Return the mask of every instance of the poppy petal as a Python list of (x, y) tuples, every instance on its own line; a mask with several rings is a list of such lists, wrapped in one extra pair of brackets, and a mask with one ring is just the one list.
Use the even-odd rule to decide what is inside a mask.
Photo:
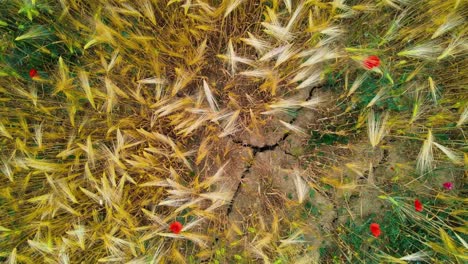
[(414, 202), (415, 210), (419, 212), (423, 211), (423, 204), (417, 199), (416, 198)]
[(370, 226), (370, 232), (376, 237), (380, 236), (381, 234), (381, 232), (379, 224), (375, 223), (371, 223)]
[(380, 65), (380, 61), (379, 57), (375, 56), (376, 55), (371, 55), (364, 60), (363, 64), (365, 68), (369, 69), (369, 70), (379, 66)]

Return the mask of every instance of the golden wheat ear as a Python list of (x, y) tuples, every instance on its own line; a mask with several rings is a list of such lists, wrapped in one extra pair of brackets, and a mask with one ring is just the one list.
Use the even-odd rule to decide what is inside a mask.
[(308, 184), (303, 180), (300, 174), (300, 171), (296, 170), (294, 170), (294, 184), (296, 188), (296, 191), (299, 203), (303, 203), (308, 194), (309, 188)]
[(387, 134), (388, 130), (387, 125), (388, 113), (383, 114), (383, 118), (382, 116), (376, 116), (374, 110), (371, 110), (368, 115), (368, 134), (369, 140), (372, 146), (372, 147), (376, 147), (384, 137)]
[(280, 119), (280, 123), (290, 131), (303, 135), (308, 135), (306, 131), (300, 127), (299, 126), (288, 123), (281, 120)]
[(465, 19), (459, 15), (457, 14), (449, 14), (445, 19), (444, 23), (440, 25), (431, 37), (431, 39), (435, 39), (449, 31), (465, 23)]
[(368, 76), (367, 72), (357, 77), (353, 83), (347, 94), (348, 98), (350, 96), (358, 89)]
[(463, 126), (468, 120), (468, 106), (466, 107), (465, 107), (456, 125), (459, 128)]
[(213, 95), (209, 86), (205, 79), (204, 81), (203, 79), (203, 87), (206, 98), (209, 104), (212, 111), (215, 112), (219, 111), (219, 107), (217, 102)]
[(433, 42), (426, 42), (404, 50), (398, 53), (397, 55), (400, 56), (415, 58), (428, 60), (432, 60), (437, 59), (437, 57), (441, 54), (443, 50), (439, 43), (435, 41), (431, 41)]
[(402, 10), (403, 7), (409, 4), (409, 1), (407, 0), (382, 0), (383, 4), (387, 5), (398, 10)]
[(231, 73), (233, 75), (235, 75), (237, 71), (237, 64), (240, 63), (251, 65), (253, 64), (253, 61), (249, 59), (244, 58), (237, 56), (237, 55), (234, 50), (232, 40), (230, 39), (228, 43), (227, 50), (226, 54), (222, 55), (217, 55), (218, 57), (227, 62), (230, 67)]
[(249, 38), (241, 38), (240, 40), (253, 47), (257, 50), (258, 54), (260, 55), (264, 54), (266, 50), (268, 50), (272, 49), (271, 44), (264, 40), (258, 38), (249, 32), (247, 32)]
[(462, 155), (461, 155), (450, 149), (436, 142), (433, 142), (433, 144), (447, 156), (453, 163), (461, 165), (463, 164), (462, 159)]
[(429, 130), (425, 140), (424, 139), (423, 145), (418, 156), (417, 162), (417, 166), (416, 167), (419, 172), (423, 173), (427, 171), (429, 172), (432, 170), (433, 156), (433, 149), (432, 151), (433, 139), (432, 132), (433, 131)]
[(241, 4), (245, 0), (229, 0), (227, 6), (226, 4), (225, 11), (223, 17), (225, 18)]

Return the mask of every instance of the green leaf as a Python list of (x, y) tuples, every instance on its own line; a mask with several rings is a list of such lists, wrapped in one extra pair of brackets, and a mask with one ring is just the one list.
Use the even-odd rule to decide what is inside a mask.
[(12, 230), (7, 228), (6, 228), (2, 226), (0, 226), (0, 232), (9, 232)]
[(10, 75), (6, 72), (2, 70), (0, 70), (0, 77), (3, 77), (8, 76)]
[(392, 78), (388, 72), (387, 71), (384, 75), (391, 84), (392, 85), (394, 85), (394, 82)]
[(18, 12), (20, 14), (25, 13), (28, 18), (28, 19), (32, 21), (34, 16), (38, 16), (39, 15), (39, 11), (37, 10), (36, 9), (34, 5), (30, 4), (27, 4), (21, 8)]

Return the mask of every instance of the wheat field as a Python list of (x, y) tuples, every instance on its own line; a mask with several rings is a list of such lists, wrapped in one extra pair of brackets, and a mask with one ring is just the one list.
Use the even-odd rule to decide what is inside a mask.
[(466, 128), (468, 119), (468, 44), (467, 33), (468, 2), (457, 0), (22, 0), (0, 0), (0, 260), (6, 263), (273, 263), (464, 263), (468, 260), (466, 188), (468, 157)]

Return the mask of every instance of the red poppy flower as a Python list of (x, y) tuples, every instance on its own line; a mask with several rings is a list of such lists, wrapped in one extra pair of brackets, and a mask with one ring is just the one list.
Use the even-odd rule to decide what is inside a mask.
[(29, 76), (32, 78), (34, 78), (38, 76), (38, 71), (35, 69), (31, 69), (29, 72)]
[(443, 182), (443, 187), (447, 190), (452, 190), (453, 188), (453, 183), (451, 182), (445, 182), (444, 184)]
[(371, 223), (370, 226), (370, 232), (376, 237), (380, 236), (381, 234), (380, 225), (376, 223)]
[(170, 224), (170, 229), (173, 233), (178, 234), (181, 232), (183, 226), (182, 225), (180, 222), (177, 221)]
[(414, 202), (415, 210), (419, 212), (423, 211), (423, 204), (417, 199), (416, 198)]
[(369, 70), (379, 66), (380, 64), (380, 60), (377, 56), (373, 55), (371, 55), (364, 60), (363, 64), (365, 68), (369, 69)]

